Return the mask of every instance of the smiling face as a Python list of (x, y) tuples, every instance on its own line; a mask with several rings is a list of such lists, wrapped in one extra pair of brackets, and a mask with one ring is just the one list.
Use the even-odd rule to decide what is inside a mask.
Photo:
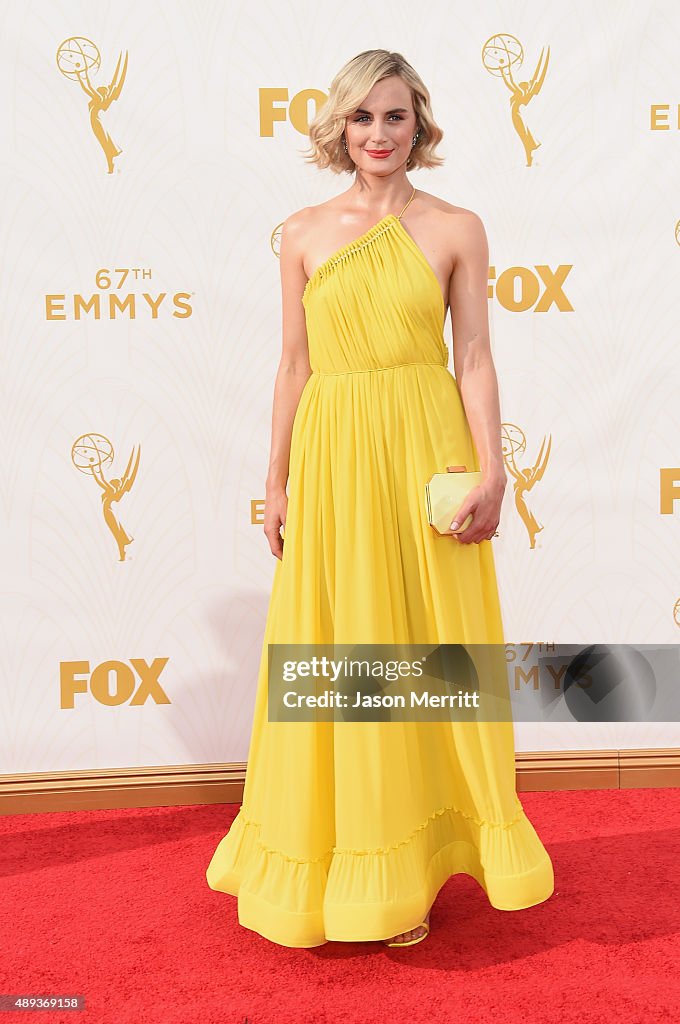
[(349, 157), (354, 161), (358, 171), (381, 175), (391, 174), (405, 163), (411, 153), (413, 137), (417, 129), (417, 125), (410, 87), (401, 77), (394, 75), (377, 82), (356, 110), (346, 118), (345, 135)]

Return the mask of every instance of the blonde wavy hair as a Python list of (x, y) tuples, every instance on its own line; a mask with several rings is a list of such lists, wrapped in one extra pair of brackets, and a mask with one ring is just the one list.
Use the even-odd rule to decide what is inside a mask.
[(433, 168), (444, 163), (444, 159), (433, 152), (444, 134), (435, 121), (431, 109), (429, 92), (419, 75), (400, 53), (381, 49), (363, 51), (347, 62), (334, 77), (330, 86), (328, 99), (311, 122), (309, 128), (310, 149), (304, 157), (306, 162), (315, 163), (321, 169), (329, 168), (335, 173), (354, 172), (355, 166), (342, 144), (346, 118), (357, 109), (376, 83), (389, 76), (400, 76), (410, 87), (419, 136), (406, 165), (411, 170), (423, 167)]

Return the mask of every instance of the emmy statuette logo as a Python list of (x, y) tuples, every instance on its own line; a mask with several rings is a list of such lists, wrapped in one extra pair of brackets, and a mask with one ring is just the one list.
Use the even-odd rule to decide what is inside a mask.
[(506, 467), (513, 480), (513, 489), (515, 505), (529, 535), (530, 548), (534, 549), (536, 545), (536, 536), (543, 528), (527, 505), (526, 495), (543, 476), (546, 468), (551, 447), (551, 437), (543, 439), (538, 455), (533, 466), (528, 468), (520, 468), (517, 463), (517, 456), (526, 454), (527, 439), (521, 428), (513, 424), (505, 423), (502, 426), (502, 450)]
[(673, 609), (673, 619), (676, 626), (680, 627), (680, 598), (675, 603)]
[(274, 228), (270, 237), (270, 242), (271, 250), (278, 259), (280, 256), (280, 244), (283, 225), (283, 220)]
[(133, 540), (116, 516), (113, 507), (132, 488), (138, 471), (141, 447), (133, 448), (122, 477), (112, 477), (107, 479), (105, 471), (113, 463), (114, 455), (113, 445), (107, 437), (94, 433), (88, 433), (80, 436), (73, 444), (71, 452), (72, 463), (81, 472), (92, 477), (101, 490), (102, 511), (105, 522), (113, 536), (117, 546), (120, 561), (126, 561), (126, 548)]
[(72, 37), (63, 41), (57, 49), (56, 60), (59, 71), (67, 78), (76, 81), (89, 99), (88, 105), (90, 126), (105, 155), (109, 175), (114, 171), (114, 159), (123, 151), (113, 140), (101, 121), (101, 113), (107, 111), (112, 103), (119, 98), (125, 80), (127, 68), (127, 52), (119, 57), (110, 84), (96, 87), (91, 83), (90, 74), (97, 74), (101, 64), (100, 52), (94, 42), (84, 37)]
[(482, 64), (491, 75), (500, 78), (510, 93), (510, 103), (512, 124), (520, 139), (526, 156), (526, 166), (533, 165), (533, 153), (541, 144), (535, 138), (523, 119), (521, 108), (526, 106), (541, 90), (547, 70), (550, 50), (549, 46), (544, 60), (544, 50), (541, 51), (535, 70), (530, 81), (515, 82), (512, 71), (513, 67), (519, 68), (524, 62), (524, 53), (522, 45), (517, 38), (509, 34), (499, 34), (491, 37), (485, 42), (482, 51)]

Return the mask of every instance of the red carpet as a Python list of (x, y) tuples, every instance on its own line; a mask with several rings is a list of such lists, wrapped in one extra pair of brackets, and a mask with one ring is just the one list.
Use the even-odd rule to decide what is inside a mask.
[(419, 946), (395, 951), (376, 943), (331, 943), (309, 951), (278, 947), (238, 924), (235, 898), (209, 890), (203, 874), (215, 846), (238, 810), (234, 805), (0, 817), (1, 993), (86, 995), (85, 1012), (2, 1012), (0, 1020), (110, 1024), (257, 1024), (372, 1024), (452, 1022), (467, 1024), (647, 1024), (678, 1021), (680, 1001), (680, 788), (520, 794), (523, 804), (554, 861), (556, 894), (542, 905), (514, 913), (493, 910), (475, 881), (459, 874), (446, 883), (433, 906), (431, 935)]

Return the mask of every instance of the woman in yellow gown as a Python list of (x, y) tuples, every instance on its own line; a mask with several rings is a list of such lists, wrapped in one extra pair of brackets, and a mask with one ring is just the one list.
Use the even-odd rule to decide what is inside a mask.
[[(441, 164), (433, 149), (443, 136), (432, 116), (428, 90), (402, 55), (378, 49), (360, 54), (344, 67), (331, 84), (328, 101), (310, 126), (313, 158), (319, 166), (356, 173), (353, 185), (337, 199), (299, 211), (284, 222), (280, 250), (283, 303), (283, 353), (275, 386), (271, 455), (266, 489), (265, 530), (276, 564), (265, 630), (242, 805), (228, 833), (217, 845), (206, 872), (210, 888), (237, 896), (240, 924), (285, 947), (315, 947), (329, 940), (417, 942), (427, 934), (430, 907), (447, 878), (462, 871), (476, 879), (494, 909), (519, 910), (547, 900), (554, 888), (552, 863), (516, 795), (512, 721), (268, 721), (268, 644), (502, 644), (504, 640), (491, 539), (498, 525), (506, 479), (503, 465), (497, 381), (489, 347), (487, 298), (488, 246), (479, 216), (412, 188), (405, 168)], [(462, 533), (439, 536), (428, 525), (423, 495), (426, 480), (451, 465), (482, 470), (482, 480), (457, 511), (460, 524), (471, 511), (474, 521)], [(452, 376), (442, 332), (449, 303), (454, 337)]]

